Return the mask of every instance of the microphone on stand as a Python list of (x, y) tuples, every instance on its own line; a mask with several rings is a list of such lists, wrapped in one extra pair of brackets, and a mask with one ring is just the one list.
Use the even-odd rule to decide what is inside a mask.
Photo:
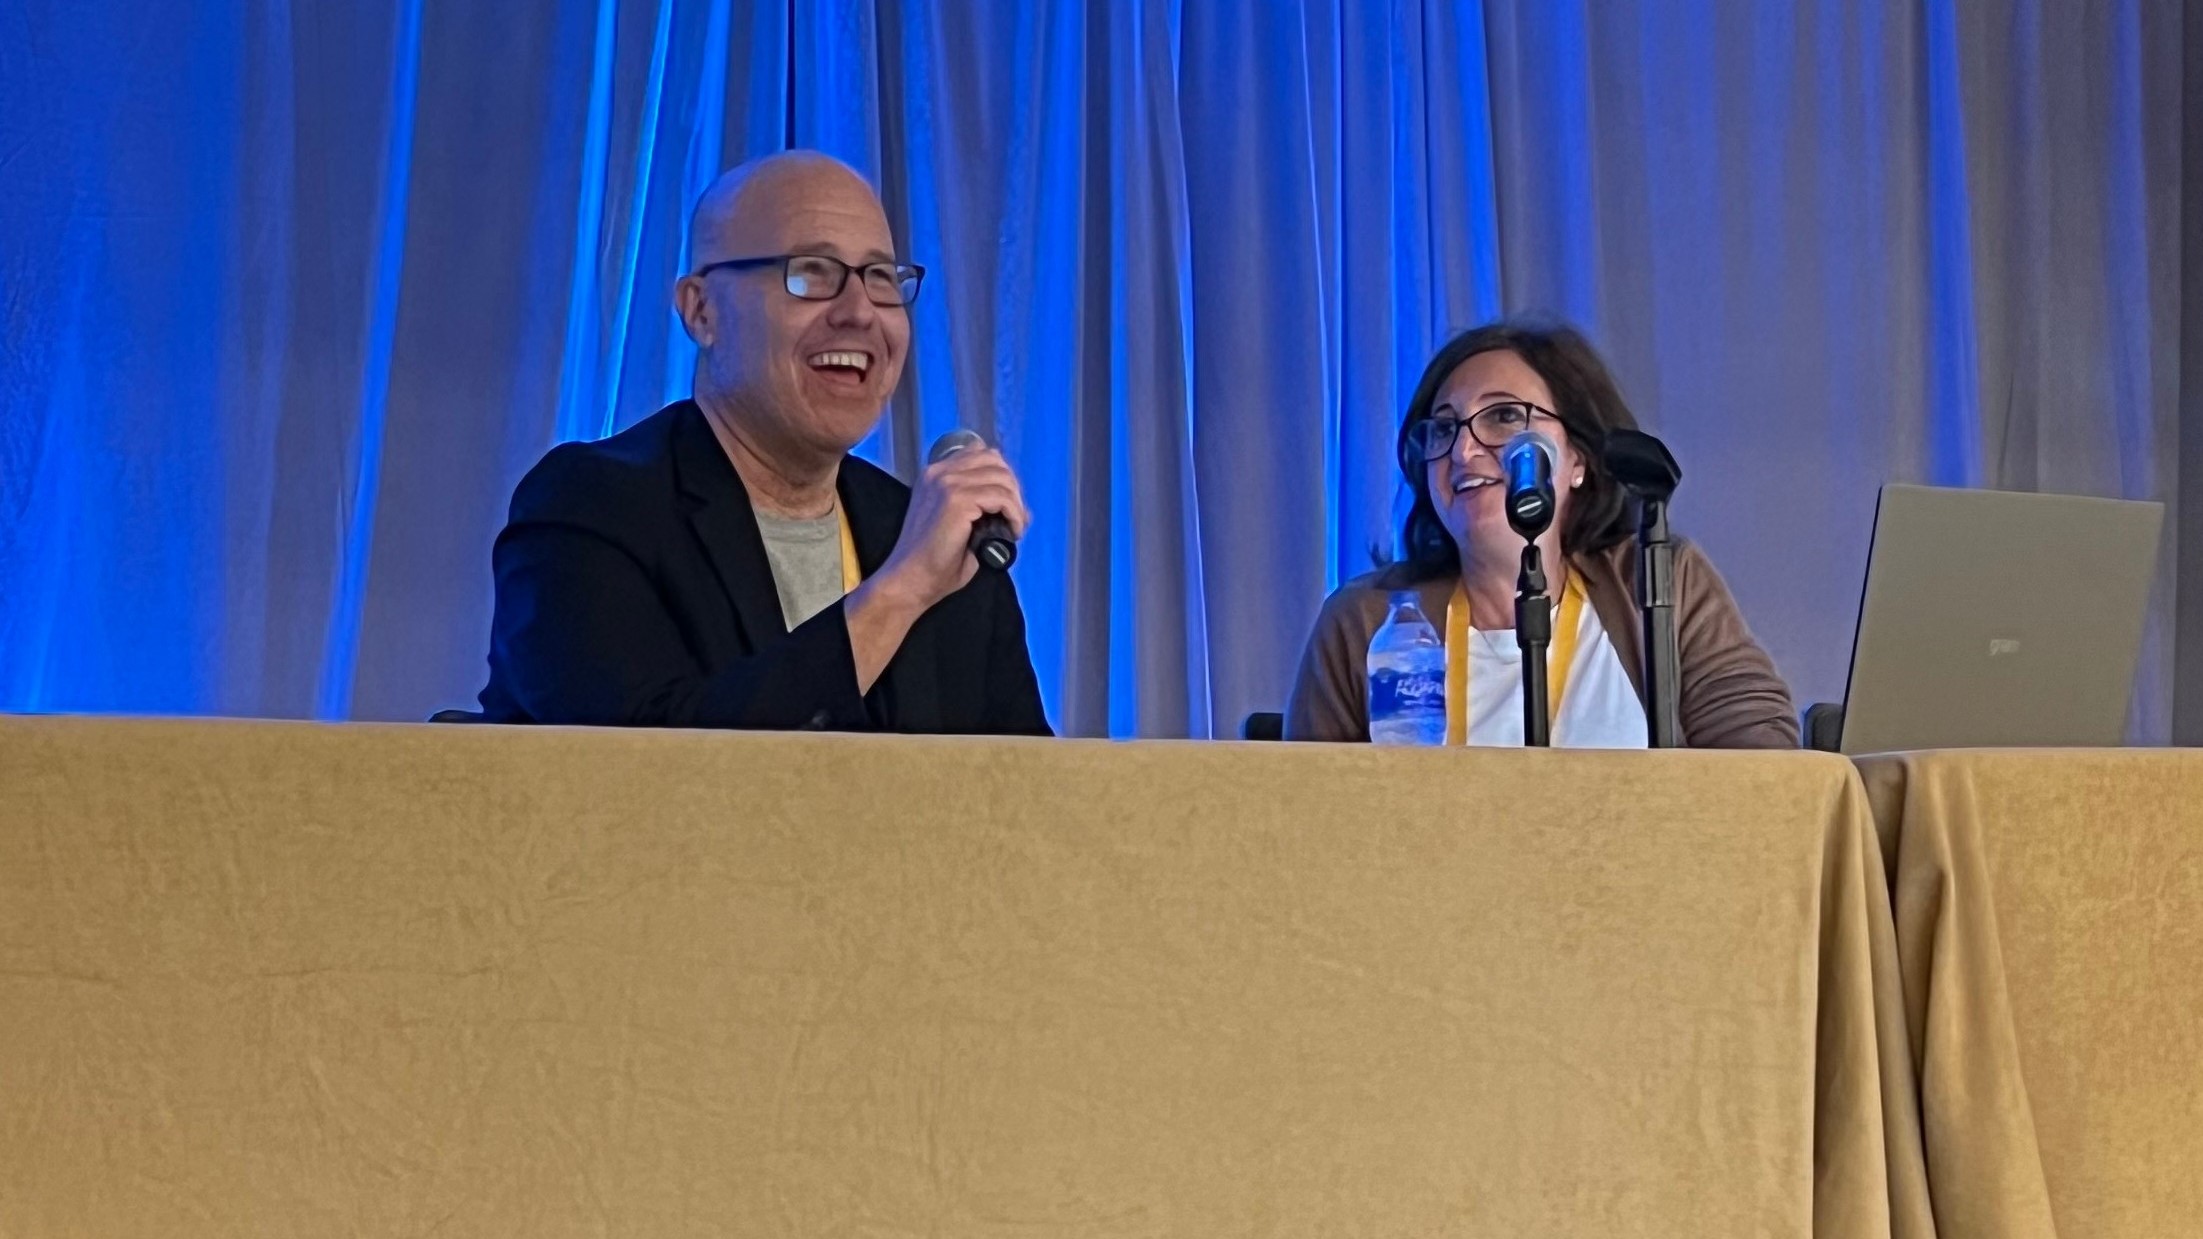
[(1500, 461), (1506, 487), (1505, 506), (1510, 526), (1525, 539), (1534, 541), (1550, 526), (1556, 507), (1553, 476), (1558, 457), (1558, 448), (1551, 438), (1538, 431), (1525, 430), (1511, 437), (1501, 451)]
[(1544, 747), (1550, 744), (1550, 726), (1547, 655), (1552, 636), (1551, 604), (1537, 539), (1549, 528), (1557, 508), (1552, 476), (1558, 459), (1558, 446), (1543, 433), (1525, 430), (1511, 437), (1499, 453), (1505, 488), (1505, 507), (1509, 524), (1524, 540), (1515, 609), (1517, 640), (1522, 656), (1524, 743), (1530, 747)]
[(1643, 625), (1644, 664), (1643, 671), (1649, 742), (1652, 748), (1673, 748), (1682, 746), (1679, 717), (1680, 668), (1676, 629), (1674, 581), (1674, 548), (1668, 520), (1668, 504), (1681, 479), (1681, 469), (1667, 447), (1657, 438), (1638, 430), (1613, 430), (1607, 434), (1601, 458), (1609, 473), (1637, 499), (1639, 507), (1637, 596)]
[[(1014, 564), (1017, 553), (1015, 536), (1005, 516), (989, 513), (974, 521), (968, 547), (981, 565), (996, 570), (1006, 570)], [(986, 448), (985, 438), (967, 428), (959, 428), (942, 435), (928, 453), (928, 463), (938, 463), (961, 451)]]

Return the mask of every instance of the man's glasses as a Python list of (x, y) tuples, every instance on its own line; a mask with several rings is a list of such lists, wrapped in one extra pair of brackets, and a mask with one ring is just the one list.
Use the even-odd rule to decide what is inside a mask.
[(1498, 451), (1516, 434), (1532, 428), (1537, 419), (1559, 422), (1557, 415), (1536, 405), (1520, 401), (1492, 404), (1465, 419), (1449, 416), (1435, 416), (1416, 423), (1408, 429), (1406, 448), (1425, 462), (1443, 459), (1451, 453), (1464, 426), (1475, 442), (1490, 450)]
[(724, 260), (705, 265), (693, 273), (699, 277), (721, 269), (740, 270), (782, 266), (785, 289), (800, 300), (827, 301), (839, 296), (853, 271), (860, 276), (865, 295), (873, 304), (886, 307), (905, 307), (916, 299), (924, 271), (919, 265), (895, 263), (872, 263), (854, 267), (827, 255), (782, 255)]

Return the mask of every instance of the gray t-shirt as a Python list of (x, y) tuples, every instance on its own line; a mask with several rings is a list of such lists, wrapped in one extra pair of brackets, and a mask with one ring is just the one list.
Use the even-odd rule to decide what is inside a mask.
[(787, 519), (760, 512), (755, 513), (788, 629), (792, 630), (842, 598), (843, 594), (839, 514), (833, 513), (815, 519)]

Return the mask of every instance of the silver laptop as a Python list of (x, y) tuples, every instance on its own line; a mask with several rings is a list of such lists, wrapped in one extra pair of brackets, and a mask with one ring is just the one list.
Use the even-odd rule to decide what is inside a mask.
[(1889, 484), (1880, 493), (1846, 696), (1839, 748), (1847, 754), (1913, 749), (1996, 746), (2105, 746), (2123, 742), (2145, 613), (2156, 565), (2163, 508), (2161, 503)]

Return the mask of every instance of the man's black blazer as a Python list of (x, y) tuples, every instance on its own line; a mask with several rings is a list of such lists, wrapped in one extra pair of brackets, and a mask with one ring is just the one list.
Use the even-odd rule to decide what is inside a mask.
[[(1007, 574), (987, 570), (919, 619), (871, 692), (860, 697), (843, 605), (838, 603), (789, 632), (747, 492), (696, 404), (684, 400), (606, 440), (557, 446), (520, 481), (493, 554), (496, 593), (488, 683), (479, 696), (487, 721), (674, 727), (867, 730), (936, 733), (1049, 734), (1014, 587)], [(848, 458), (836, 484), (867, 576), (888, 558), (899, 536), (911, 492), (903, 483), (865, 461)]]

